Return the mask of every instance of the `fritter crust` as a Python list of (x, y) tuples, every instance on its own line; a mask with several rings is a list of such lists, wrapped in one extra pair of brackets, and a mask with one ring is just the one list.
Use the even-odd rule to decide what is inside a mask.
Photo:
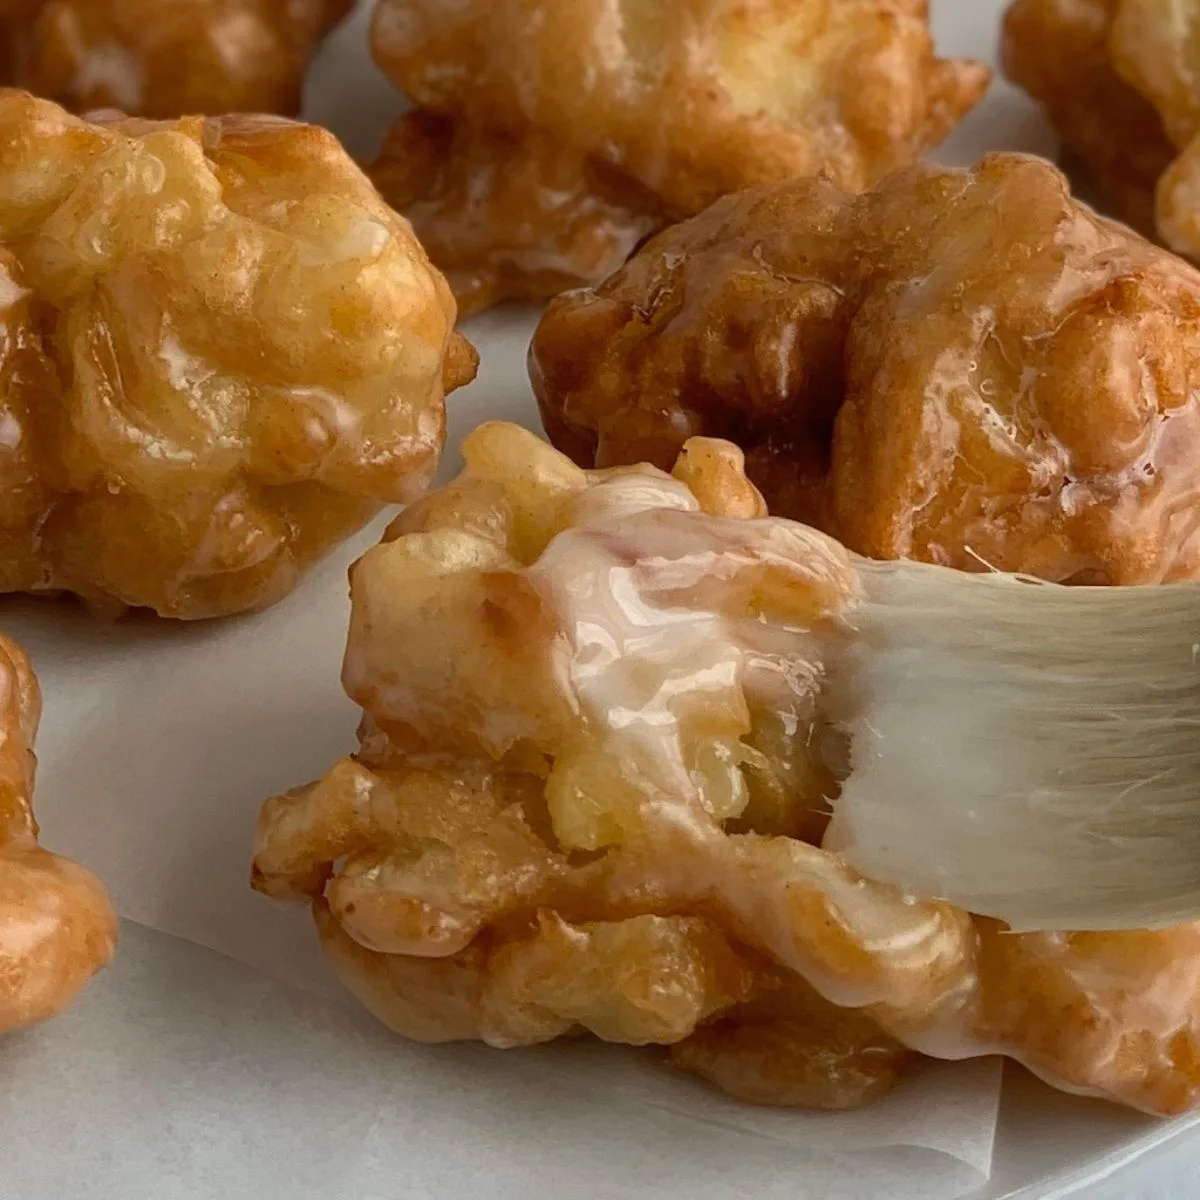
[(612, 270), (647, 231), (696, 212), (737, 188), (822, 171), (848, 188), (860, 188), (941, 140), (985, 91), (989, 72), (976, 62), (940, 60), (934, 52), (925, 0), (752, 0), (732, 6), (716, 0), (483, 0), (449, 6), (436, 0), (381, 0), (374, 21), (373, 46), (376, 60), (421, 111), (405, 119), (375, 170), (386, 196), (409, 215), (440, 266), (466, 282), (460, 297), (476, 308), (503, 298), (547, 296), (568, 282), (596, 281)]
[(113, 107), (133, 115), (167, 119), (183, 115), (246, 112), (294, 114), (300, 109), (302, 83), (307, 66), (325, 34), (352, 9), (354, 0), (0, 0), (0, 43), (8, 43), (8, 65), (0, 64), (0, 83), (10, 83), (79, 111)]
[(29, 659), (14, 642), (0, 634), (0, 1034), (54, 1016), (75, 998), (95, 972), (110, 962), (116, 944), (117, 922), (100, 882), (82, 868), (39, 847), (32, 805), (35, 762), (33, 746), (41, 711), (41, 697)]
[(265, 606), (288, 592), (306, 567), (387, 503), (411, 501), (433, 477), (444, 436), (444, 393), (472, 377), (474, 353), (453, 330), (455, 309), (448, 288), (412, 235), (326, 131), (269, 118), (239, 117), (159, 123), (113, 118), (91, 123), (23, 93), (0, 91), (0, 591), (72, 591), (102, 610), (141, 605), (173, 617), (209, 617)]
[(1070, 152), (1083, 163), (1119, 216), (1183, 254), (1200, 258), (1200, 44), (1195, 35), (1200, 6), (1188, 0), (1016, 0), (1005, 18), (1004, 61), (1007, 74), (1043, 104)]
[(688, 436), (731, 438), (746, 451), (749, 473), (774, 512), (807, 521), (868, 557), (922, 559), (968, 570), (990, 566), (1060, 581), (1125, 584), (1192, 578), (1200, 573), (1197, 379), (1200, 375), (1200, 274), (1073, 200), (1060, 173), (1038, 159), (996, 154), (966, 173), (923, 164), (894, 174), (863, 196), (852, 197), (823, 181), (800, 180), (731, 197), (650, 242), (624, 269), (596, 289), (570, 292), (552, 302), (533, 340), (530, 371), (550, 438), (580, 463), (605, 467), (645, 460), (668, 467)]

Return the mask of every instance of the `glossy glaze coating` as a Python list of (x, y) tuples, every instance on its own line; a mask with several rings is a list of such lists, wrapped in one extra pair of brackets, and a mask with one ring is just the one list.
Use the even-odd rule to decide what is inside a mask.
[[(373, 50), (378, 63), (425, 114), (409, 120), (387, 146), (376, 173), (386, 196), (410, 216), (440, 266), (465, 280), (463, 298), (476, 308), (510, 296), (546, 296), (568, 283), (598, 281), (649, 229), (695, 213), (729, 190), (824, 170), (846, 187), (860, 188), (939, 141), (987, 88), (987, 71), (978, 64), (935, 57), (925, 0), (567, 0), (380, 0), (373, 27)], [(417, 163), (408, 161), (415, 141), (421, 145)], [(512, 161), (515, 173), (497, 170)]]
[(133, 115), (168, 119), (183, 115), (255, 112), (292, 114), (299, 111), (304, 73), (324, 34), (351, 10), (354, 0), (0, 0), (0, 42), (8, 45), (8, 79), (0, 63), (0, 83), (11, 83), (77, 111), (113, 107)]
[(667, 467), (687, 437), (698, 434), (731, 438), (746, 450), (749, 473), (776, 512), (817, 525), (857, 552), (881, 559), (911, 557), (971, 570), (986, 564), (1061, 581), (1142, 584), (1200, 574), (1200, 416), (1194, 391), (1200, 372), (1200, 273), (1073, 201), (1059, 172), (1039, 160), (998, 154), (967, 173), (922, 164), (897, 173), (857, 199), (824, 182), (801, 180), (732, 197), (650, 242), (622, 271), (595, 290), (577, 290), (553, 301), (534, 338), (530, 369), (551, 440), (581, 463), (605, 466), (647, 460)]
[(323, 944), (346, 983), (383, 1022), (420, 1041), (480, 1038), (500, 1047), (530, 1044), (585, 1030), (611, 1041), (669, 1045), (674, 1062), (753, 1102), (839, 1108), (863, 1103), (889, 1088), (918, 1052), (953, 1058), (1000, 1052), (1021, 1059), (1053, 1083), (1158, 1112), (1177, 1112), (1200, 1100), (1196, 925), (1149, 934), (1011, 936), (944, 904), (918, 901), (858, 876), (819, 844), (845, 750), (822, 708), (825, 677), (859, 595), (850, 556), (815, 530), (765, 516), (732, 445), (694, 440), (674, 478), (644, 467), (584, 472), (520, 428), (489, 424), (466, 440), (464, 474), (406, 511), (352, 572), (353, 613), (343, 683), (364, 710), (359, 753), (336, 764), (321, 781), (267, 801), (260, 818), (253, 883), (269, 895), (310, 898)]
[(1006, 73), (1044, 105), (1069, 150), (1087, 167), (1120, 217), (1159, 237), (1178, 252), (1200, 258), (1200, 42), (1196, 35), (1200, 6), (1195, 0), (1016, 0), (1005, 17), (1004, 58)]
[(83, 869), (39, 847), (31, 803), (35, 764), (33, 745), (41, 710), (41, 698), (29, 660), (15, 643), (0, 635), (0, 1034), (52, 1016), (70, 1003), (95, 972), (111, 960), (116, 941), (116, 917), (99, 882)]
[(386, 504), (411, 500), (433, 477), (443, 439), (443, 393), (472, 376), (473, 352), (453, 331), (454, 300), (403, 221), (388, 208), (328, 132), (269, 118), (90, 123), (22, 93), (0, 91), (0, 591), (71, 591), (99, 607), (146, 606), (171, 617), (207, 617), (264, 606), (286, 594), (306, 566)]

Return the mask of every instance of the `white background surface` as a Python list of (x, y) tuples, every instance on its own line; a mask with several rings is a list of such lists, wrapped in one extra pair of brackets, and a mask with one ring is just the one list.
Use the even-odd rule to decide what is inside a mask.
[[(342, 635), (327, 606), (342, 596), (347, 549), (274, 613), (217, 628), (98, 627), (70, 611), (12, 600), (0, 603), (0, 624), (32, 650), (48, 695), (38, 804), (48, 843), (102, 870), (124, 915), (209, 945), (219, 925), (223, 948), (317, 994), (307, 998), (227, 959), (128, 924), (119, 962), (63, 1020), (0, 1045), (0, 1200), (243, 1200), (354, 1200), (526, 1196), (679, 1198), (922, 1196), (904, 1151), (883, 1165), (803, 1159), (746, 1109), (733, 1121), (708, 1118), (703, 1107), (633, 1102), (630, 1081), (614, 1057), (584, 1049), (501, 1056), (471, 1047), (425, 1050), (401, 1043), (331, 997), (302, 913), (244, 900), (249, 833), (258, 799), (322, 770), (350, 745), (355, 713), (335, 694)], [(978, 1200), (1016, 1194), (1048, 1200), (1104, 1155), (1119, 1158), (1172, 1130), (1114, 1109), (1059, 1097), (1013, 1073), (999, 1127), (995, 1176)], [(342, 31), (314, 71), (309, 114), (330, 124), (359, 152), (368, 152), (399, 101), (362, 62), (362, 21)], [(520, 364), (528, 319), (495, 316), (468, 331), (485, 346), (485, 379), (451, 401), (451, 441), (485, 415), (535, 419)], [(1200, 1134), (1187, 1134), (1085, 1192), (1099, 1200), (1193, 1200), (1200, 1195)], [(965, 163), (987, 148), (1053, 149), (1053, 141), (1036, 111), (1001, 86), (941, 155)], [(991, 0), (934, 0), (942, 51), (993, 59), (1000, 4)], [(164, 864), (160, 855), (181, 808), (199, 833)], [(219, 652), (232, 638), (242, 648), (235, 674)]]

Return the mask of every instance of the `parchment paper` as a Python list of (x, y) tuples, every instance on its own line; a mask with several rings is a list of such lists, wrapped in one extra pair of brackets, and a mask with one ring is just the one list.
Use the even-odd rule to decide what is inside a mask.
[[(930, 1066), (885, 1101), (856, 1114), (827, 1115), (749, 1109), (618, 1048), (586, 1043), (503, 1054), (477, 1047), (417, 1048), (376, 1027), (339, 992), (318, 958), (307, 912), (265, 902), (246, 886), (251, 830), (262, 798), (317, 775), (352, 747), (357, 712), (339, 691), (338, 676), (347, 618), (346, 565), (374, 539), (376, 528), (327, 561), (295, 595), (267, 614), (197, 627), (134, 619), (103, 626), (64, 604), (0, 601), (0, 626), (31, 651), (46, 697), (37, 806), (46, 845), (85, 862), (105, 879), (126, 922), (120, 960), (66, 1017), (0, 1047), (0, 1198), (91, 1195), (103, 1200), (266, 1197), (360, 1200), (376, 1197), (518, 1197), (535, 1190), (572, 1197), (819, 1197), (823, 1200), (949, 1200), (979, 1186), (990, 1170), (1000, 1094), (1000, 1066), (994, 1061)], [(312, 77), (310, 116), (330, 123), (359, 152), (368, 152), (401, 103), (364, 57), (365, 12), (335, 37)], [(538, 428), (523, 361), (534, 315), (511, 311), (486, 315), (467, 330), (484, 355), (479, 382), (451, 399), (451, 444), (482, 418), (507, 417)], [(1052, 143), (1033, 108), (1002, 85), (944, 155), (962, 162), (995, 145), (1045, 151)], [(999, 3), (935, 5), (941, 50), (993, 58)]]

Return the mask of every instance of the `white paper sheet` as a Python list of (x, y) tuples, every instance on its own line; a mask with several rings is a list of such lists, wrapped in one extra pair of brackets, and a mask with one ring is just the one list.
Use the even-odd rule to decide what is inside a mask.
[[(819, 1197), (823, 1200), (948, 1200), (978, 1186), (989, 1170), (1001, 1088), (996, 1062), (931, 1066), (885, 1101), (859, 1113), (834, 1116), (749, 1109), (613, 1047), (575, 1044), (502, 1054), (476, 1047), (420, 1048), (389, 1035), (352, 1009), (319, 960), (306, 911), (275, 906), (248, 891), (250, 833), (262, 798), (320, 773), (352, 746), (357, 712), (339, 691), (338, 674), (347, 617), (345, 567), (374, 537), (370, 531), (325, 564), (298, 593), (267, 614), (200, 627), (135, 620), (104, 626), (65, 605), (0, 600), (0, 626), (31, 651), (46, 695), (37, 808), (47, 845), (87, 863), (107, 881), (126, 923), (120, 960), (66, 1018), (0, 1047), (0, 1196), (47, 1200), (89, 1193), (101, 1200), (284, 1197), (294, 1200), (367, 1200), (372, 1197), (524, 1197), (533, 1189), (573, 1197)], [(365, 61), (363, 14), (339, 33), (313, 74), (311, 116), (329, 121), (359, 152), (368, 150), (400, 102)], [(538, 427), (523, 365), (532, 316), (511, 312), (486, 315), (467, 330), (484, 355), (479, 382), (451, 398), (451, 443), (481, 419), (502, 416)], [(1002, 86), (945, 153), (965, 162), (987, 147), (1048, 149), (1046, 128), (1026, 101)], [(943, 51), (992, 57), (999, 3), (942, 1), (935, 9)]]

